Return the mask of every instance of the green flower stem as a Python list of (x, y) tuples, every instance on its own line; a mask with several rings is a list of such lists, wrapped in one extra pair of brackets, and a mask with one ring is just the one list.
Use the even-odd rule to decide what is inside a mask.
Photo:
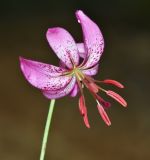
[(45, 128), (43, 139), (41, 151), (40, 158), (40, 160), (44, 160), (46, 148), (48, 138), (49, 130), (51, 123), (52, 116), (54, 108), (55, 100), (56, 99), (52, 99), (49, 106), (49, 110), (46, 123)]

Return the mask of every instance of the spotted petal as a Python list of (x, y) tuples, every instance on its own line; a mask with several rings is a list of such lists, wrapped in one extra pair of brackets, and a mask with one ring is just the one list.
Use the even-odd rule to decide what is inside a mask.
[(74, 64), (78, 65), (79, 61), (79, 57), (77, 48), (76, 44), (74, 40), (70, 34), (70, 33), (65, 30), (65, 29), (58, 27), (54, 27), (56, 28), (49, 28), (46, 34), (47, 39), (49, 43), (49, 44), (52, 48), (61, 61), (65, 63), (68, 68), (72, 68), (72, 60)]
[(78, 20), (82, 27), (84, 40), (85, 49), (87, 54), (86, 57), (87, 57), (87, 61), (85, 65), (85, 68), (88, 68), (93, 66), (98, 63), (102, 54), (104, 47), (104, 42), (102, 34), (98, 26), (88, 17), (80, 10), (76, 12), (76, 16)]
[(84, 59), (86, 58), (85, 47), (84, 48), (84, 43), (77, 43), (78, 52), (80, 57)]
[(30, 60), (24, 59), (25, 58), (20, 58), (20, 63), (21, 69), (24, 75), (28, 82), (34, 86), (35, 87), (44, 90), (56, 90), (60, 89), (64, 87), (70, 82), (71, 78), (72, 77), (66, 76), (61, 76), (65, 69), (51, 65), (43, 63)]
[(43, 91), (44, 96), (48, 98), (49, 99), (57, 99), (63, 97), (67, 95), (72, 91), (74, 87), (76, 82), (76, 78), (74, 77), (72, 77), (72, 78), (68, 85), (63, 88), (53, 91), (45, 91), (47, 90)]
[(82, 70), (82, 73), (87, 74), (85, 75), (93, 76), (97, 74), (98, 72), (98, 70), (99, 64), (95, 65), (94, 67), (87, 69)]

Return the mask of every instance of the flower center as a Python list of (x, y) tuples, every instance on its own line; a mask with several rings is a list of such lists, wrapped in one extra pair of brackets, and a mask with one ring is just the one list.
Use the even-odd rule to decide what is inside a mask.
[(77, 80), (81, 82), (85, 77), (80, 68), (75, 66), (74, 66), (72, 70), (69, 71), (64, 73), (64, 75), (71, 76), (75, 75), (77, 79)]
[(73, 73), (79, 81), (82, 81), (85, 77), (81, 70), (77, 67), (76, 66), (73, 70)]

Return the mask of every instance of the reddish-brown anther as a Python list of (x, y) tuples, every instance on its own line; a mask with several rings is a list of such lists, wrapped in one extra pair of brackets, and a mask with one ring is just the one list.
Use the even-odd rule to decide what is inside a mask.
[(107, 84), (111, 84), (116, 86), (120, 88), (124, 88), (124, 86), (119, 82), (115, 80), (108, 79), (101, 81)]
[(103, 107), (99, 104), (98, 103), (97, 107), (100, 114), (105, 123), (109, 126), (111, 125), (111, 122), (108, 116)]
[(127, 102), (123, 99), (125, 98), (123, 98), (118, 94), (110, 90), (109, 90), (107, 91), (106, 92), (107, 96), (108, 95), (120, 103), (122, 106), (127, 107)]
[(79, 108), (81, 115), (84, 115), (84, 111), (85, 113), (84, 109), (84, 105), (83, 96), (80, 96), (79, 101)]
[(85, 105), (85, 101), (84, 96), (81, 95), (79, 99), (79, 108), (80, 112), (83, 117), (84, 122), (87, 128), (91, 128), (90, 127), (87, 114), (87, 109)]
[[(87, 128), (91, 128), (90, 127), (88, 119), (87, 113), (86, 113), (83, 118), (85, 124)], [(86, 108), (85, 107), (85, 109), (86, 109)]]

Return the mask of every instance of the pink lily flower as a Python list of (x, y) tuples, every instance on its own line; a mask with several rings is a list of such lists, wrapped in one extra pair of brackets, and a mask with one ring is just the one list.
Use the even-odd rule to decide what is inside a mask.
[(87, 110), (83, 90), (86, 87), (94, 98), (97, 104), (98, 110), (102, 118), (107, 125), (111, 125), (111, 122), (104, 108), (108, 108), (110, 105), (110, 103), (103, 100), (98, 94), (99, 91), (102, 91), (117, 101), (125, 107), (128, 106), (126, 102), (121, 96), (114, 92), (109, 90), (106, 90), (96, 84), (96, 83), (111, 84), (116, 86), (120, 88), (124, 88), (124, 86), (118, 82), (114, 80), (107, 79), (103, 81), (98, 81), (93, 79), (92, 76), (96, 75), (98, 71), (99, 61), (104, 49), (104, 40), (101, 32), (98, 26), (87, 16), (80, 10), (76, 11), (76, 16), (78, 21), (81, 25), (84, 39), (84, 43), (76, 43), (72, 37), (69, 32), (62, 28), (58, 27), (53, 28), (49, 28), (46, 34), (47, 39), (49, 44), (53, 50), (60, 60), (60, 64), (59, 67), (52, 65), (34, 61), (26, 59), (20, 57), (20, 63), (21, 69), (25, 77), (30, 84), (42, 91), (45, 97), (49, 99), (57, 99), (69, 95), (73, 97), (77, 96), (78, 93), (80, 93), (79, 102), (79, 109), (85, 123), (86, 127), (91, 128), (88, 121)]

